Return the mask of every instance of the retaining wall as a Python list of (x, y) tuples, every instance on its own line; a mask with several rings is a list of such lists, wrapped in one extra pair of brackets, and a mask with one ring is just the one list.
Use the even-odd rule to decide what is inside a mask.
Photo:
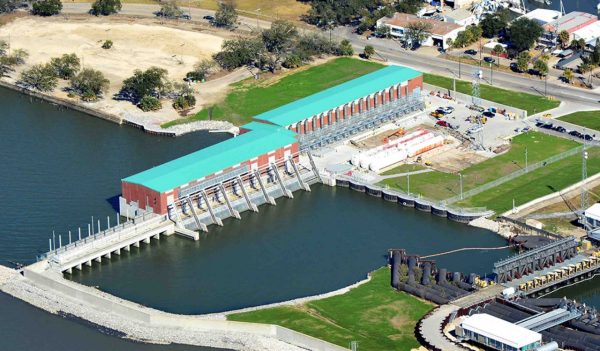
[[(318, 351), (341, 351), (347, 349), (313, 337), (279, 326), (268, 324), (251, 323), (208, 319), (197, 316), (180, 315), (168, 313), (146, 307), (77, 283), (65, 280), (59, 273), (46, 270), (47, 261), (41, 261), (23, 269), (24, 276), (40, 288), (61, 294), (73, 299), (78, 303), (89, 306), (104, 312), (112, 313), (124, 319), (154, 327), (179, 329), (184, 328), (199, 332), (219, 332), (223, 333), (232, 332), (271, 337), (298, 347)], [(133, 338), (140, 338), (135, 335), (127, 335)]]

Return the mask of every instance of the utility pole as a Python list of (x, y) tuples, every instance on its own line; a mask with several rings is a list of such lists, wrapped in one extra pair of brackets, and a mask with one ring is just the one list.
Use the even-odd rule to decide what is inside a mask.
[(407, 190), (409, 196), (410, 194), (410, 174), (407, 174)]
[(460, 185), (460, 198), (461, 200), (465, 199), (463, 197), (463, 178), (461, 173), (458, 173), (459, 177)]
[(545, 76), (544, 92), (544, 96), (547, 96), (547, 85), (548, 77), (548, 73), (546, 73)]
[(490, 61), (490, 85), (493, 85), (493, 65)]
[(459, 58), (459, 80), (461, 77), (461, 65), (462, 55), (460, 55)]
[(528, 172), (528, 149), (526, 146), (525, 151), (525, 171)]
[[(588, 207), (588, 196), (585, 181), (586, 183), (587, 177), (587, 165), (588, 153), (586, 149), (586, 142), (584, 137), (584, 142), (582, 152), (582, 174), (581, 197), (581, 208), (580, 219), (582, 224), (584, 224), (584, 215), (583, 217), (585, 211)], [(585, 128), (584, 130), (584, 136), (585, 134)]]

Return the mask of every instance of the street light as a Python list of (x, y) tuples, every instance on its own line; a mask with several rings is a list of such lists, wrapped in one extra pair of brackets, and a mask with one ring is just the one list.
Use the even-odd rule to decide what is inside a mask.
[(493, 65), (490, 61), (489, 65), (490, 63), (490, 85), (493, 85)]

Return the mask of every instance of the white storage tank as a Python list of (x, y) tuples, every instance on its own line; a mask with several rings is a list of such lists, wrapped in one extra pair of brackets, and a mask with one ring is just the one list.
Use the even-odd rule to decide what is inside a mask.
[(372, 171), (379, 173), (383, 169), (400, 162), (406, 160), (408, 154), (406, 149), (394, 149), (382, 155), (378, 154), (379, 157), (373, 159), (369, 166)]

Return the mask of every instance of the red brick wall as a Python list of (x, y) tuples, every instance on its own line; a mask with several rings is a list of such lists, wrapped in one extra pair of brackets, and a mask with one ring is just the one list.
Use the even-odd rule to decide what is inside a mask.
[(413, 90), (418, 87), (419, 88), (422, 90), (423, 88), (423, 76), (420, 76), (413, 79), (409, 80), (408, 85), (408, 89), (409, 95), (412, 95)]

